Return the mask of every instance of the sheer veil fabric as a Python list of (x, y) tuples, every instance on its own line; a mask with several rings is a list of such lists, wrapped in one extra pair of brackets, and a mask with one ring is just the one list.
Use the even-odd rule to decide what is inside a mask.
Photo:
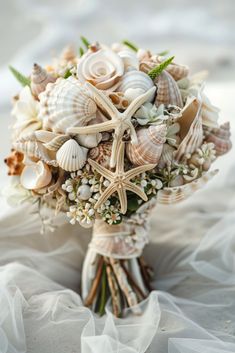
[[(114, 318), (107, 304), (105, 317), (99, 318), (83, 305), (79, 294), (80, 290), (79, 286), (82, 262), (90, 237), (90, 232), (77, 226), (72, 226), (67, 223), (64, 215), (59, 215), (55, 221), (56, 230), (40, 235), (40, 219), (35, 212), (35, 206), (26, 204), (13, 209), (7, 205), (3, 196), (0, 200), (1, 213), (0, 221), (0, 353), (118, 353), (230, 353), (235, 353), (235, 302), (234, 298), (235, 284), (235, 167), (234, 149), (229, 154), (214, 164), (221, 171), (210, 184), (191, 199), (173, 207), (156, 207), (151, 221), (150, 244), (146, 247), (144, 255), (149, 264), (154, 268), (155, 277), (152, 283), (155, 289), (147, 299), (139, 305), (142, 315), (134, 316), (129, 309), (121, 320)], [(42, 25), (40, 32), (19, 51), (11, 61), (27, 72), (36, 58), (40, 63), (47, 62), (49, 48), (57, 49), (80, 33), (93, 37), (98, 20), (94, 15), (99, 9), (99, 3), (95, 1), (61, 1), (61, 6), (58, 10), (52, 1), (42, 1), (40, 5), (24, 0), (21, 10), (30, 9), (32, 17)], [(207, 93), (221, 109), (223, 119), (231, 119), (234, 144), (235, 120), (235, 110), (232, 104), (235, 94), (235, 87), (233, 83), (209, 84)], [(6, 118), (2, 123), (3, 131), (9, 123), (10, 106), (6, 103), (16, 88), (7, 73), (6, 68), (2, 67), (1, 73), (5, 79), (0, 84), (0, 89), (2, 100), (1, 109)], [(106, 21), (96, 33), (105, 41), (107, 36), (107, 29), (113, 29), (109, 32), (110, 42), (112, 35), (119, 40), (123, 33), (115, 33), (115, 27), (123, 22), (117, 5), (111, 5), (116, 13), (115, 26)], [(135, 34), (143, 44), (145, 39), (138, 28), (134, 28), (134, 23), (125, 36)], [(9, 181), (5, 174), (5, 168), (1, 166), (1, 188), (6, 186)], [(1, 146), (1, 160), (7, 153), (9, 142)], [(6, 137), (1, 135), (3, 143)]]

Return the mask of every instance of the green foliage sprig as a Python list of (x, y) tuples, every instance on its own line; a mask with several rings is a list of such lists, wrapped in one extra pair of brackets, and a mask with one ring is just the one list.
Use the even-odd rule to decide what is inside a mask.
[(131, 49), (136, 52), (138, 51), (138, 47), (134, 44), (131, 42), (127, 40), (123, 40), (122, 43), (127, 46)]
[(174, 56), (173, 56), (169, 58), (164, 61), (152, 69), (148, 72), (149, 77), (153, 80), (162, 73), (163, 69), (164, 71), (168, 65), (174, 60)]
[(23, 87), (26, 86), (30, 86), (31, 81), (30, 78), (29, 78), (22, 74), (17, 70), (14, 67), (10, 66), (9, 67), (10, 70), (14, 76)]

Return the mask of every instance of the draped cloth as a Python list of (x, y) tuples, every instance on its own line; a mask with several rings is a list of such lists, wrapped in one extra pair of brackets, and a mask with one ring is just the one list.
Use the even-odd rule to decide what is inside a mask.
[[(209, 185), (181, 204), (173, 206), (157, 206), (152, 215), (150, 231), (150, 243), (145, 247), (144, 254), (146, 260), (154, 269), (153, 285), (155, 289), (146, 300), (139, 304), (141, 315), (134, 315), (128, 309), (124, 314), (124, 318), (118, 319), (112, 315), (110, 302), (106, 307), (106, 313), (101, 319), (83, 305), (80, 295), (80, 280), (82, 263), (90, 238), (90, 231), (68, 224), (65, 215), (58, 215), (55, 221), (55, 231), (40, 234), (40, 220), (33, 205), (27, 203), (14, 209), (7, 205), (3, 196), (0, 200), (1, 213), (0, 218), (0, 353), (114, 353), (118, 352), (127, 353), (222, 353), (235, 352), (235, 297), (235, 166), (234, 149), (227, 155), (215, 162), (215, 167), (219, 168), (220, 172)], [(35, 2), (22, 1), (23, 10), (30, 9), (32, 16), (40, 15), (45, 21), (45, 26), (25, 48), (25, 52), (21, 49), (12, 61), (25, 69), (37, 58), (42, 61), (49, 55), (49, 48), (57, 48), (72, 37), (72, 33), (91, 34), (95, 27), (91, 27), (91, 17), (97, 23), (97, 11), (101, 11), (95, 1), (84, 2), (62, 1), (59, 6), (50, 1), (44, 2), (35, 9)], [(235, 130), (235, 110), (232, 104), (235, 95), (234, 82), (214, 83), (208, 85), (209, 96), (222, 110), (222, 120), (231, 119), (233, 134)], [(4, 67), (1, 72), (6, 80), (0, 84), (1, 97), (5, 94), (1, 109), (6, 120), (1, 120), (1, 158), (6, 155), (9, 143), (5, 142), (10, 108), (5, 102), (10, 99), (9, 92), (15, 88)], [(118, 36), (110, 23), (105, 22), (96, 34), (104, 39), (107, 35), (107, 28), (113, 28), (109, 35)], [(1, 189), (7, 185), (8, 179), (5, 175), (5, 169), (1, 166)], [(117, 13), (114, 23), (121, 23), (121, 17), (117, 6), (112, 5)], [(137, 29), (137, 35), (143, 43), (143, 38)], [(81, 13), (76, 17), (74, 13), (78, 12), (80, 3)], [(68, 9), (74, 4), (74, 12)], [(130, 33), (135, 33), (132, 26)]]

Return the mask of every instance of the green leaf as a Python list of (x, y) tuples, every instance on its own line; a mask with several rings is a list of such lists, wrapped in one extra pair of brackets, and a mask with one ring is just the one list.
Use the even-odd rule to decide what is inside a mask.
[(81, 57), (84, 55), (84, 50), (81, 46), (79, 49), (80, 58)]
[(136, 52), (138, 51), (138, 47), (131, 42), (127, 40), (123, 40), (122, 43), (127, 46), (131, 49)]
[(83, 36), (82, 36), (80, 37), (82, 42), (87, 49), (89, 48), (90, 44), (91, 43), (87, 40), (88, 39)]
[(169, 58), (164, 61), (152, 69), (148, 72), (149, 77), (153, 80), (162, 73), (163, 69), (164, 71), (168, 65), (174, 60), (174, 56), (173, 56)]
[(10, 66), (9, 67), (9, 68), (12, 73), (16, 79), (20, 82), (22, 86), (30, 86), (31, 80), (27, 77), (22, 74), (17, 70), (14, 67)]
[(167, 56), (165, 55), (169, 54), (169, 50), (165, 50), (165, 51), (160, 52), (156, 55), (163, 56)]
[(65, 72), (64, 77), (65, 79), (69, 78), (72, 74), (70, 71), (70, 69), (69, 69)]

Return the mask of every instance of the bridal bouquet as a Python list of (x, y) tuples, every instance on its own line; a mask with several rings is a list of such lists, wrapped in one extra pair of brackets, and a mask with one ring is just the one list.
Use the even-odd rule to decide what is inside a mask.
[(11, 67), (11, 71), (24, 87), (13, 101), (13, 114), (15, 121), (12, 127), (12, 153), (5, 161), (9, 169), (8, 174), (17, 176), (16, 193), (20, 190), (26, 199), (38, 201), (40, 206), (47, 206), (66, 213), (70, 224), (77, 223), (84, 227), (93, 227), (93, 235), (84, 261), (81, 287), (84, 303), (102, 315), (106, 304), (109, 299), (115, 316), (121, 316), (125, 307), (130, 307), (136, 312), (136, 304), (147, 296), (150, 290), (151, 270), (142, 258), (142, 251), (148, 240), (148, 225), (149, 215), (155, 204), (170, 204), (183, 200), (192, 194), (216, 174), (216, 170), (209, 171), (213, 161), (231, 149), (229, 122), (218, 126), (218, 109), (211, 104), (203, 91), (205, 72), (190, 76), (188, 67), (175, 63), (174, 58), (164, 53), (153, 54), (148, 50), (136, 48), (133, 44), (127, 41), (109, 46), (98, 43), (91, 44), (83, 36), (79, 54), (69, 47), (50, 65), (44, 67), (34, 64), (31, 75), (26, 77)]

